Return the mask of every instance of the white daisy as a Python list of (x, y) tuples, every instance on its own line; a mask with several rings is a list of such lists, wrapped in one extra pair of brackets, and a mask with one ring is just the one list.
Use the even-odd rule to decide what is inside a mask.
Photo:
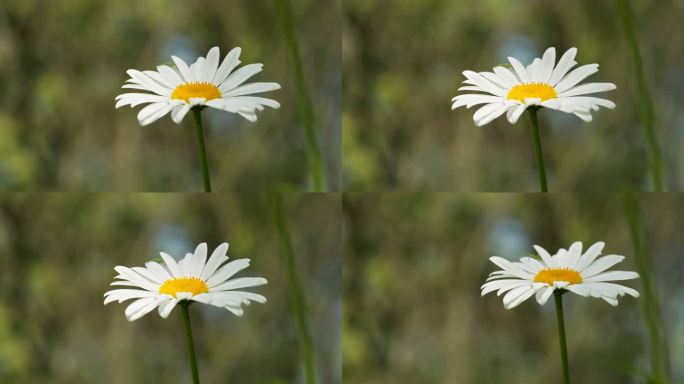
[(512, 309), (535, 294), (538, 304), (543, 305), (556, 289), (569, 291), (585, 297), (591, 296), (602, 299), (615, 307), (618, 303), (617, 298), (626, 294), (639, 298), (639, 293), (632, 288), (609, 282), (639, 278), (638, 273), (630, 271), (604, 271), (625, 259), (620, 255), (610, 255), (599, 257), (605, 244), (601, 241), (594, 244), (582, 254), (582, 242), (575, 242), (567, 249), (561, 249), (553, 256), (540, 246), (533, 246), (542, 260), (524, 256), (516, 263), (494, 255), (490, 260), (503, 269), (491, 273), (485, 284), (481, 288), (481, 295), (496, 291), (499, 296), (504, 293), (503, 302), (506, 309)]
[(460, 91), (468, 91), (483, 92), (458, 95), (453, 98), (452, 110), (462, 106), (469, 108), (475, 105), (485, 104), (474, 113), (474, 120), (477, 126), (485, 125), (505, 113), (509, 122), (513, 125), (528, 107), (545, 107), (573, 114), (588, 122), (592, 120), (591, 110), (598, 110), (600, 106), (612, 109), (616, 106), (609, 100), (584, 95), (617, 89), (613, 83), (590, 83), (579, 85), (579, 82), (598, 71), (599, 64), (584, 65), (570, 71), (578, 63), (574, 61), (577, 48), (567, 49), (556, 65), (555, 61), (556, 55), (555, 48), (547, 48), (542, 58), (536, 58), (526, 67), (513, 57), (508, 57), (513, 70), (500, 66), (495, 67), (492, 72), (482, 72), (464, 71), (466, 85), (459, 88)]
[(118, 266), (114, 268), (119, 274), (111, 285), (136, 287), (110, 290), (104, 294), (104, 305), (116, 301), (121, 302), (132, 299), (137, 299), (126, 308), (125, 315), (130, 322), (138, 319), (156, 308), (162, 318), (167, 318), (174, 307), (182, 300), (189, 300), (224, 308), (238, 316), (243, 315), (242, 304), (248, 305), (252, 301), (266, 303), (266, 298), (259, 294), (236, 290), (267, 284), (267, 280), (260, 277), (245, 277), (229, 279), (234, 275), (249, 266), (250, 259), (240, 259), (224, 264), (228, 259), (226, 255), (228, 243), (218, 245), (207, 262), (207, 243), (200, 243), (193, 253), (189, 253), (179, 262), (164, 252), (160, 252), (164, 265), (153, 261), (145, 263), (145, 267), (132, 267)]
[(256, 112), (261, 111), (267, 106), (276, 109), (280, 107), (279, 103), (268, 98), (249, 96), (253, 94), (280, 89), (280, 84), (272, 82), (259, 82), (242, 85), (248, 79), (262, 70), (263, 64), (248, 64), (232, 72), (241, 63), (239, 59), (241, 51), (239, 47), (230, 51), (219, 66), (220, 55), (218, 47), (212, 47), (206, 57), (199, 57), (190, 67), (180, 58), (172, 56), (176, 69), (166, 65), (159, 65), (156, 70), (139, 71), (131, 68), (127, 72), (131, 77), (122, 88), (138, 89), (152, 93), (125, 93), (116, 97), (116, 108), (127, 105), (133, 107), (143, 104), (149, 104), (139, 111), (137, 118), (141, 125), (147, 125), (170, 113), (174, 123), (179, 123), (192, 107), (210, 107), (238, 114), (253, 122), (257, 120)]

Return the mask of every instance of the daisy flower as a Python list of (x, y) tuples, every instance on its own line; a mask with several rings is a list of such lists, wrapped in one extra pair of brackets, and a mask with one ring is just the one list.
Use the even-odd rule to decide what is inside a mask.
[(542, 58), (536, 58), (526, 67), (513, 57), (508, 57), (512, 70), (502, 66), (493, 67), (493, 72), (484, 72), (464, 71), (465, 80), (459, 90), (478, 92), (458, 95), (453, 98), (452, 110), (462, 106), (470, 107), (483, 104), (475, 113), (473, 117), (477, 126), (483, 126), (505, 113), (509, 123), (514, 124), (526, 109), (544, 107), (571, 113), (588, 122), (592, 120), (591, 111), (600, 107), (615, 108), (615, 104), (609, 100), (585, 95), (617, 89), (613, 83), (594, 83), (578, 84), (583, 80), (598, 71), (599, 64), (588, 64), (570, 70), (578, 63), (574, 61), (577, 49), (573, 47), (566, 51), (556, 64), (556, 49), (552, 47), (546, 50)]
[(626, 294), (636, 298), (640, 295), (635, 289), (611, 282), (639, 278), (638, 273), (630, 271), (605, 271), (609, 268), (624, 260), (625, 256), (613, 255), (600, 256), (605, 244), (601, 242), (595, 243), (582, 254), (582, 242), (575, 242), (567, 249), (561, 249), (554, 255), (550, 255), (542, 246), (533, 246), (542, 260), (524, 256), (516, 263), (495, 255), (489, 259), (502, 269), (491, 273), (485, 284), (481, 288), (481, 295), (496, 291), (499, 296), (505, 293), (503, 303), (506, 309), (514, 308), (534, 295), (539, 304), (543, 305), (556, 290), (568, 291), (586, 297), (593, 297), (602, 299), (615, 307), (618, 303), (618, 297)]
[(206, 57), (200, 57), (189, 66), (180, 58), (172, 56), (176, 68), (165, 65), (158, 66), (156, 70), (141, 71), (130, 68), (127, 72), (130, 77), (122, 88), (141, 90), (148, 93), (124, 93), (116, 97), (116, 108), (128, 105), (134, 107), (144, 104), (149, 104), (141, 109), (137, 116), (139, 122), (143, 127), (170, 113), (174, 123), (180, 123), (188, 112), (194, 107), (209, 107), (238, 114), (252, 122), (257, 120), (256, 112), (263, 110), (265, 106), (277, 109), (281, 106), (277, 101), (251, 95), (280, 89), (280, 84), (273, 82), (259, 82), (244, 84), (249, 78), (262, 71), (263, 64), (248, 64), (236, 70), (240, 63), (239, 57), (241, 52), (239, 47), (230, 51), (219, 66), (220, 53), (218, 47), (212, 47)]
[(111, 285), (130, 287), (110, 290), (104, 294), (104, 305), (116, 301), (120, 302), (135, 299), (125, 310), (125, 315), (129, 321), (137, 320), (157, 307), (161, 318), (167, 318), (175, 306), (184, 300), (198, 302), (224, 308), (238, 316), (243, 316), (242, 304), (247, 305), (252, 301), (265, 303), (267, 299), (262, 295), (239, 290), (245, 288), (267, 284), (267, 280), (260, 277), (245, 277), (230, 279), (236, 274), (249, 266), (250, 259), (240, 259), (225, 263), (229, 259), (226, 255), (228, 244), (224, 243), (218, 246), (207, 260), (207, 243), (200, 243), (193, 253), (189, 253), (178, 262), (166, 253), (160, 252), (163, 264), (153, 261), (145, 263), (145, 267), (132, 267), (118, 266), (114, 268), (118, 274)]

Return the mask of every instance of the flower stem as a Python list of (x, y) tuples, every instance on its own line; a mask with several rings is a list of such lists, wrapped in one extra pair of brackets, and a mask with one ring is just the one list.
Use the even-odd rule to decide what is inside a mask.
[(211, 192), (211, 184), (206, 153), (206, 152), (201, 114), (201, 109), (196, 107), (192, 109), (196, 129), (202, 170), (203, 175), (204, 189), (205, 192)]
[(557, 319), (559, 339), (563, 373), (563, 384), (569, 384), (569, 374), (568, 361), (566, 339), (565, 335), (564, 316), (562, 302), (562, 297), (563, 291), (556, 289), (554, 292), (554, 296)]
[(541, 141), (537, 116), (537, 108), (528, 108), (529, 118), (534, 140), (535, 144), (535, 149), (537, 164), (538, 171), (539, 181), (541, 192), (548, 192), (545, 169), (543, 157)]
[(189, 313), (189, 308), (190, 302), (186, 300), (178, 302), (181, 310), (180, 314), (184, 325), (188, 351), (192, 374), (193, 384), (198, 384), (200, 383), (198, 370), (195, 352), (190, 320)]

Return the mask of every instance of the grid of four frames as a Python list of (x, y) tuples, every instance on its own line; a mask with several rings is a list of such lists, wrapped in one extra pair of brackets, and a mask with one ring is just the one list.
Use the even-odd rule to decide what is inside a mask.
[(297, 383), (301, 384), (684, 383), (684, 194), (684, 128), (680, 102), (684, 94), (682, 4), (676, 0), (551, 1), (350, 0), (65, 1), (6, 0), (0, 3), (0, 171), (0, 339), (0, 383)]

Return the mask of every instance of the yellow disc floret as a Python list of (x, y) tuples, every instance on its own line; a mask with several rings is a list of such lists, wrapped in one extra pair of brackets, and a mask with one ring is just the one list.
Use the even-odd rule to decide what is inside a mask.
[(187, 83), (177, 86), (171, 94), (171, 98), (174, 99), (184, 100), (189, 103), (191, 98), (205, 98), (207, 101), (221, 97), (220, 91), (214, 84), (207, 82), (195, 82), (193, 83)]
[(538, 98), (544, 101), (558, 97), (557, 96), (555, 89), (549, 85), (544, 83), (528, 83), (526, 84), (520, 84), (511, 88), (507, 95), (507, 99), (520, 101), (524, 103), (526, 98)]
[(534, 276), (534, 282), (539, 282), (548, 284), (552, 286), (554, 282), (559, 281), (566, 282), (570, 284), (579, 284), (583, 282), (581, 275), (576, 271), (572, 269), (568, 268), (550, 268), (541, 270)]
[(188, 277), (186, 278), (175, 278), (167, 280), (163, 283), (159, 289), (159, 293), (171, 295), (175, 297), (178, 292), (188, 292), (196, 295), (208, 292), (208, 287), (204, 281), (195, 277)]

